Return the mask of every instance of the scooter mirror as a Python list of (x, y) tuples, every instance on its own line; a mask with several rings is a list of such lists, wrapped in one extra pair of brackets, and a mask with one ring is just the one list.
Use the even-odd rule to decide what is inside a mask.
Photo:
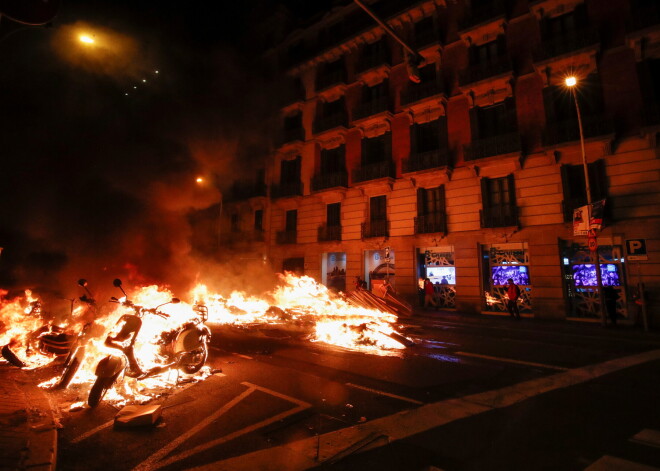
[(178, 298), (172, 298), (171, 303), (173, 304), (177, 304), (181, 302), (182, 301)]
[(122, 286), (122, 282), (120, 278), (119, 280), (118, 278), (113, 280), (113, 286), (117, 287), (121, 287)]
[(79, 279), (78, 281), (78, 285), (82, 287), (86, 287), (87, 285), (87, 280), (85, 279)]
[(118, 298), (117, 298), (113, 296), (110, 299), (111, 302), (118, 302)]

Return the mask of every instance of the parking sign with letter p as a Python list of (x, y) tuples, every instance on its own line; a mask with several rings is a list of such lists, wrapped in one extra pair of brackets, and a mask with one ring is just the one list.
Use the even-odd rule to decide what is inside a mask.
[(625, 241), (626, 245), (627, 259), (632, 261), (639, 260), (648, 260), (648, 258), (645, 239), (629, 239)]

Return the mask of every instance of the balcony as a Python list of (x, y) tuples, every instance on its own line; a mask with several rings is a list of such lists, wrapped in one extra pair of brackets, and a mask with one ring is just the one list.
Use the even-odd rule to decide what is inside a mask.
[(488, 2), (484, 5), (478, 8), (470, 8), (466, 10), (464, 18), (460, 24), (461, 29), (467, 29), (485, 22), (506, 15), (506, 2), (503, 0), (496, 0)]
[(441, 148), (413, 154), (412, 154), (409, 159), (403, 159), (403, 173), (407, 173), (444, 167), (449, 166), (449, 152), (447, 148)]
[(276, 234), (276, 242), (278, 245), (295, 244), (297, 241), (297, 231), (293, 230), (294, 231), (288, 231), (278, 231)]
[(425, 29), (421, 31), (415, 31), (413, 38), (413, 44), (415, 49), (418, 50), (434, 44), (439, 43), (439, 35), (437, 30), (433, 29)]
[(331, 188), (341, 187), (348, 188), (348, 175), (346, 171), (341, 172), (329, 173), (323, 173), (314, 175), (312, 179), (312, 191), (319, 191)]
[(466, 70), (462, 71), (459, 76), (459, 84), (462, 86), (507, 73), (512, 72), (513, 68), (511, 60), (506, 56), (501, 56), (493, 62), (483, 62), (469, 66)]
[(361, 225), (361, 235), (363, 239), (367, 238), (382, 237), (389, 237), (389, 221), (386, 219), (379, 219), (375, 220), (371, 220)]
[(517, 211), (517, 207), (514, 205), (512, 206), (506, 206), (494, 207), (487, 211), (480, 209), (481, 227), (484, 228), (509, 227), (519, 227)]
[(641, 30), (660, 24), (660, 8), (657, 4), (651, 5), (651, 4), (640, 7), (635, 7), (633, 1), (630, 17), (627, 23), (627, 28), (628, 32)]
[(353, 171), (353, 182), (362, 182), (385, 178), (395, 178), (395, 169), (394, 162), (390, 160), (364, 165), (360, 168)]
[(297, 141), (305, 141), (305, 133), (304, 128), (301, 127), (297, 128), (283, 129), (282, 131), (281, 144), (284, 144)]
[(334, 114), (322, 117), (317, 117), (314, 122), (314, 133), (317, 134), (336, 128), (345, 127), (347, 126), (347, 118), (345, 114), (341, 113)]
[(445, 234), (447, 232), (446, 227), (446, 213), (432, 213), (430, 214), (422, 215), (415, 218), (414, 222), (415, 226), (415, 233), (420, 234), (441, 233)]
[(344, 84), (346, 80), (346, 75), (344, 70), (336, 70), (324, 72), (321, 70), (316, 80), (316, 90), (318, 91), (326, 89), (339, 84)]
[(592, 28), (588, 28), (573, 33), (548, 39), (542, 42), (534, 52), (534, 60), (538, 62), (563, 55), (575, 51), (591, 46), (595, 45), (599, 43), (599, 36), (597, 31)]
[(303, 186), (301, 181), (296, 181), (292, 182), (286, 182), (279, 185), (274, 185), (271, 189), (271, 198), (279, 198), (297, 196), (302, 196), (303, 192)]
[(334, 225), (330, 226), (326, 225), (318, 227), (318, 242), (333, 241), (341, 241), (342, 226), (338, 225)]
[(233, 202), (246, 200), (255, 197), (265, 197), (267, 193), (267, 187), (265, 183), (255, 183), (249, 184), (235, 183), (224, 196), (224, 202)]
[(401, 100), (401, 104), (405, 105), (417, 102), (429, 97), (444, 93), (444, 89), (440, 83), (436, 81), (430, 81), (417, 84), (412, 83), (408, 83), (406, 88), (402, 93)]
[(382, 49), (378, 49), (376, 53), (362, 55), (360, 59), (356, 65), (356, 72), (360, 73), (383, 65), (390, 66), (391, 64), (390, 56), (388, 51), (384, 46)]
[[(567, 142), (580, 141), (580, 135), (579, 126), (577, 118), (556, 122), (551, 122), (546, 125), (544, 136), (544, 145), (549, 146)], [(582, 126), (585, 139), (586, 138), (609, 135), (615, 133), (613, 121), (608, 116), (600, 115), (582, 116)]]
[(371, 101), (367, 103), (361, 104), (354, 112), (353, 121), (365, 118), (386, 111), (390, 111), (389, 97), (383, 96)]
[(464, 147), (464, 161), (470, 161), (497, 155), (512, 153), (521, 151), (521, 142), (519, 132), (513, 132), (511, 133), (503, 134), (487, 138), (473, 140), (470, 145)]

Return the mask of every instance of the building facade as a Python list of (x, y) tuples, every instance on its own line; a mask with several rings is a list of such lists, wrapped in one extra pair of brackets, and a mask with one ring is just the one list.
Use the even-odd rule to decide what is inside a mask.
[[(619, 315), (632, 322), (637, 318), (637, 283), (645, 283), (650, 315), (660, 323), (660, 165), (658, 143), (660, 123), (660, 10), (654, 1), (607, 0), (439, 0), (411, 1), (380, 0), (365, 3), (425, 60), (414, 71), (402, 45), (353, 2), (337, 7), (315, 22), (295, 31), (265, 55), (290, 80), (292, 91), (278, 118), (282, 132), (264, 171), (245, 191), (237, 187), (225, 197), (225, 242), (268, 262), (277, 270), (292, 270), (307, 274), (336, 289), (351, 289), (357, 275), (374, 288), (387, 278), (399, 293), (417, 300), (420, 278), (430, 277), (445, 307), (471, 312), (502, 313), (505, 279), (512, 278), (522, 287), (523, 311), (536, 317), (599, 320), (595, 261), (585, 236), (573, 236), (573, 210), (586, 204), (585, 174), (580, 134), (582, 130), (592, 201), (605, 200), (605, 224), (597, 239), (602, 284), (617, 289)], [(644, 239), (648, 260), (628, 260), (625, 240)], [(564, 83), (568, 75), (577, 77), (575, 97)], [(577, 119), (575, 101), (580, 107), (581, 123)]]

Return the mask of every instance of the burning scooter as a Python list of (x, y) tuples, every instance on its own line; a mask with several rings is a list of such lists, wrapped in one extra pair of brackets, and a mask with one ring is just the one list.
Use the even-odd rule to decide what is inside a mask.
[(87, 314), (86, 318), (89, 319), (83, 326), (72, 345), (65, 360), (63, 370), (60, 379), (54, 388), (67, 388), (70, 383), (77, 372), (84, 359), (87, 347), (92, 338), (99, 335), (95, 322), (99, 314), (96, 302), (92, 294), (88, 288), (87, 280), (81, 278), (77, 284), (85, 290), (85, 294), (79, 297), (79, 300), (86, 305)]
[(180, 303), (179, 299), (175, 298), (154, 308), (145, 308), (132, 303), (123, 289), (121, 280), (115, 278), (113, 285), (121, 290), (124, 296), (121, 300), (113, 297), (111, 301), (132, 309), (134, 313), (124, 315), (118, 320), (114, 335), (107, 335), (104, 346), (120, 351), (122, 356), (109, 355), (102, 359), (97, 366), (95, 372), (97, 378), (89, 393), (88, 400), (89, 407), (96, 407), (107, 392), (113, 385), (123, 371), (127, 377), (142, 379), (155, 376), (172, 369), (176, 369), (191, 375), (198, 372), (204, 365), (208, 356), (208, 345), (211, 335), (209, 328), (204, 324), (208, 318), (208, 309), (202, 305), (195, 306), (195, 318), (172, 331), (161, 334), (161, 350), (168, 363), (147, 369), (143, 369), (136, 357), (135, 344), (143, 324), (143, 317), (149, 314), (168, 319), (169, 315), (158, 310), (164, 305)]

